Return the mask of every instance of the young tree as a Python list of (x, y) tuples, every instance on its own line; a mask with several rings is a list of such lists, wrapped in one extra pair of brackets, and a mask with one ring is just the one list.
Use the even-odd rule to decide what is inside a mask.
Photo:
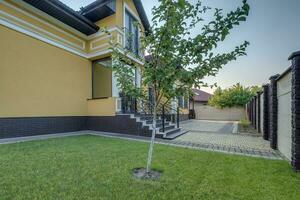
[[(151, 59), (146, 62), (143, 68), (143, 84), (151, 87), (154, 92), (154, 102), (153, 123), (154, 127), (150, 144), (147, 163), (147, 173), (150, 173), (154, 142), (156, 131), (156, 118), (159, 105), (166, 104), (172, 99), (179, 96), (188, 96), (191, 88), (205, 85), (202, 79), (206, 76), (215, 76), (224, 65), (240, 56), (246, 55), (245, 50), (249, 43), (246, 41), (232, 51), (227, 53), (214, 53), (219, 43), (223, 41), (230, 34), (230, 30), (241, 22), (246, 20), (250, 8), (246, 0), (244, 0), (242, 6), (224, 15), (222, 9), (215, 9), (213, 12), (213, 20), (205, 23), (202, 16), (213, 9), (202, 5), (201, 0), (193, 4), (186, 0), (159, 0), (159, 5), (152, 9), (153, 18), (151, 28), (149, 32), (145, 33), (145, 37), (141, 38), (142, 49), (151, 54)], [(113, 66), (116, 75), (119, 82), (119, 86), (123, 92), (141, 98), (142, 91), (138, 91), (132, 81), (124, 80), (124, 76), (127, 72), (128, 68), (123, 66), (131, 65), (134, 69), (137, 65), (128, 59), (129, 51), (120, 49), (117, 45), (113, 45), (114, 59), (118, 59)], [(197, 27), (202, 24), (201, 28)], [(196, 32), (197, 34), (191, 34)]]

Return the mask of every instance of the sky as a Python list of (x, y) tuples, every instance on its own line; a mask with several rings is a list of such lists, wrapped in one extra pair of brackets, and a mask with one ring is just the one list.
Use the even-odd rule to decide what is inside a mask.
[[(224, 52), (233, 50), (235, 46), (242, 44), (246, 40), (251, 43), (247, 50), (247, 56), (240, 57), (235, 61), (227, 64), (221, 69), (216, 77), (206, 77), (204, 81), (210, 84), (217, 83), (217, 85), (223, 88), (229, 87), (237, 83), (240, 83), (245, 86), (261, 85), (268, 82), (269, 77), (275, 74), (284, 72), (291, 64), (287, 57), (293, 52), (300, 50), (300, 28), (298, 20), (300, 17), (299, 7), (300, 9), (300, 0), (249, 0), (250, 7), (250, 13), (246, 21), (239, 26), (234, 28), (231, 32), (230, 36), (220, 45), (218, 51)], [(222, 8), (225, 13), (234, 9), (238, 6), (242, 4), (242, 0), (202, 0), (203, 4), (215, 8)], [(81, 7), (93, 2), (95, 0), (60, 0), (77, 11)], [(152, 17), (151, 10), (154, 6), (158, 4), (158, 0), (142, 0), (143, 5), (150, 22)], [(193, 34), (200, 33), (202, 27), (198, 26), (193, 32)], [(200, 88), (206, 91), (212, 93), (215, 89), (207, 88)], [(208, 13), (204, 18), (206, 21), (212, 19)], [(191, 3), (196, 2), (196, 0), (190, 0)]]

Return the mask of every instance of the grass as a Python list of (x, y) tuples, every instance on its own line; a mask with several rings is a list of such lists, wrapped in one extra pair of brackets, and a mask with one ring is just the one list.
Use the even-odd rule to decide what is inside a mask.
[(163, 175), (159, 181), (145, 181), (134, 179), (131, 174), (133, 168), (145, 166), (148, 145), (144, 143), (92, 136), (73, 137), (29, 142), (6, 145), (0, 145), (0, 199), (108, 199), (206, 199), (265, 199), (289, 199), (300, 199), (300, 174), (293, 173), (288, 162), (271, 160), (218, 153), (193, 150), (160, 145), (156, 145), (153, 160), (153, 167), (163, 171)]

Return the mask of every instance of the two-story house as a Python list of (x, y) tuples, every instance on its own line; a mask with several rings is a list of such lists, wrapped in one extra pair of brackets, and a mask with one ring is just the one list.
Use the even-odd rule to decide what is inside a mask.
[[(142, 4), (140, 0), (97, 0), (78, 11), (73, 10), (58, 0), (0, 0), (0, 36), (1, 40), (0, 53), (0, 138), (87, 130), (104, 131), (146, 135), (151, 133), (151, 129), (145, 125), (146, 123), (129, 115), (119, 114), (122, 110), (122, 103), (116, 79), (111, 69), (112, 63), (110, 44), (111, 39), (122, 48), (126, 48), (133, 52), (127, 56), (142, 67), (144, 63), (143, 54), (139, 49), (139, 37), (149, 30), (149, 23)], [(139, 86), (141, 77), (141, 70), (137, 69), (135, 73), (137, 86)], [(109, 32), (109, 36), (99, 28), (106, 28)], [(142, 26), (138, 27), (134, 25), (137, 20)], [(169, 126), (170, 131), (177, 128)]]

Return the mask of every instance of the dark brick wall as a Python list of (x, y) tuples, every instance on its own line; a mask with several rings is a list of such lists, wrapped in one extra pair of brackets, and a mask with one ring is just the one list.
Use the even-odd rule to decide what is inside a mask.
[[(141, 122), (136, 123), (135, 119), (131, 119), (129, 115), (117, 115), (115, 116), (109, 116), (89, 117), (85, 116), (77, 117), (37, 117), (15, 118), (0, 118), (0, 139), (6, 138), (28, 136), (47, 134), (61, 133), (79, 131), (86, 130), (90, 130), (108, 132), (124, 133), (128, 134), (144, 136), (150, 136), (152, 132), (147, 128), (143, 128)], [(188, 114), (179, 116), (181, 121), (188, 119)]]
[(269, 103), (270, 101), (269, 108), (270, 116), (269, 121), (270, 119), (269, 129), (270, 133), (269, 137), (270, 141), (270, 147), (273, 149), (277, 149), (277, 131), (278, 123), (277, 125), (278, 115), (278, 108), (277, 89), (277, 83), (276, 79), (280, 76), (279, 75), (275, 75), (271, 77), (270, 78), (270, 84)]
[(142, 123), (136, 123), (135, 119), (131, 119), (129, 115), (118, 115), (109, 117), (111, 116), (88, 117), (87, 120), (87, 126), (89, 130), (99, 131), (108, 132), (112, 132), (128, 134), (146, 136), (152, 135), (150, 134), (153, 133), (145, 128), (142, 128)]
[(88, 127), (86, 127), (87, 117), (25, 117), (23, 118), (0, 118), (0, 138), (5, 138), (36, 135), (48, 134), (77, 131), (84, 130)]
[(295, 52), (295, 53), (291, 55), (289, 59), (292, 60), (292, 66), (291, 70), (292, 74), (292, 126), (292, 159), (291, 163), (294, 170), (296, 171), (300, 171), (300, 52)]
[(251, 99), (250, 104), (250, 119), (252, 126), (253, 124), (253, 99)]
[(269, 85), (263, 85), (263, 97), (264, 99), (263, 108), (264, 106), (263, 110), (264, 114), (263, 115), (263, 138), (266, 140), (270, 139), (269, 138), (269, 114), (270, 116), (269, 107)]
[(255, 129), (257, 129), (257, 96), (254, 97), (253, 105), (253, 109), (254, 117), (253, 121)]
[(257, 98), (257, 130), (260, 134), (261, 130), (261, 109), (260, 104), (261, 106), (261, 100), (260, 102), (261, 98), (261, 93), (258, 93)]
[(254, 104), (255, 100), (253, 96), (252, 103), (252, 124), (255, 128), (255, 109)]

